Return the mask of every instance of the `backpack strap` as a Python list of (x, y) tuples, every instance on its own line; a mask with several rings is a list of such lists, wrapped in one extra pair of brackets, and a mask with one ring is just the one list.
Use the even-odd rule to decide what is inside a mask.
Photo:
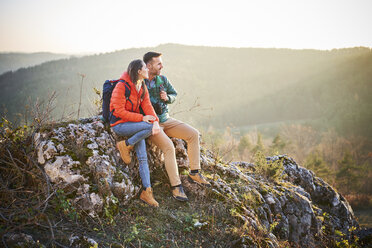
[(130, 102), (132, 105), (132, 112), (133, 110), (134, 105), (133, 103), (130, 99), (131, 90), (130, 87), (129, 83), (123, 80), (121, 80), (119, 81), (124, 83), (125, 91), (125, 96), (126, 100)]
[(120, 81), (126, 84), (124, 84), (125, 90), (125, 96), (126, 100), (129, 100), (129, 97), (131, 92), (129, 83), (123, 80)]

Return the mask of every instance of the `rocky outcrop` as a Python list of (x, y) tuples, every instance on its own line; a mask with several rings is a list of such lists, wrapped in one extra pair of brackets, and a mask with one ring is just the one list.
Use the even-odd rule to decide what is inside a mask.
[(65, 125), (49, 129), (36, 134), (34, 140), (39, 164), (44, 166), (45, 171), (53, 183), (62, 190), (74, 187), (76, 191), (76, 196), (73, 200), (73, 204), (79, 205), (80, 209), (86, 211), (89, 215), (94, 216), (101, 212), (104, 205), (109, 205), (118, 198), (124, 204), (130, 200), (139, 190), (139, 187), (134, 185), (128, 173), (128, 168), (118, 162), (119, 158), (116, 150), (114, 141), (107, 131), (104, 130), (104, 125), (97, 118), (93, 118), (77, 123), (69, 123)]
[[(72, 202), (77, 205), (91, 216), (95, 216), (101, 212), (105, 206), (112, 204), (117, 200), (122, 204), (126, 204), (129, 200), (139, 192), (139, 185), (133, 184), (133, 179), (138, 177), (138, 172), (136, 159), (129, 166), (123, 163), (115, 146), (117, 137), (113, 134), (108, 132), (98, 117), (94, 117), (79, 121), (78, 123), (69, 123), (47, 128), (36, 134), (34, 138), (38, 162), (42, 165), (51, 182), (62, 190), (72, 188), (76, 191), (76, 195)], [(187, 167), (188, 161), (187, 153), (182, 140), (174, 139), (174, 144), (176, 149), (177, 161), (180, 167)], [(150, 165), (157, 166), (162, 165), (164, 160), (162, 153), (156, 147), (149, 145), (148, 151)]]
[[(350, 240), (354, 230), (358, 225), (354, 217), (353, 212), (346, 200), (329, 185), (320, 178), (316, 177), (314, 173), (300, 166), (292, 159), (286, 156), (278, 156), (267, 158), (268, 165), (279, 163), (283, 168), (282, 174), (276, 181), (258, 174), (257, 165), (244, 162), (237, 162), (226, 164), (215, 159), (209, 151), (203, 149), (201, 155), (202, 166), (205, 174), (212, 184), (211, 189), (193, 190), (197, 194), (209, 195), (223, 201), (229, 201), (231, 215), (239, 220), (252, 230), (263, 234), (268, 247), (278, 247), (279, 240), (286, 240), (293, 244), (305, 247), (314, 247), (321, 246), (334, 239), (340, 239)], [(93, 217), (101, 214), (103, 209), (114, 208), (119, 204), (125, 205), (139, 192), (140, 186), (136, 159), (129, 165), (125, 165), (121, 160), (115, 145), (117, 137), (110, 135), (98, 118), (96, 117), (45, 129), (36, 134), (34, 140), (39, 164), (42, 165), (54, 186), (64, 191), (73, 190), (74, 196), (71, 203)], [(154, 169), (164, 166), (164, 160), (161, 152), (154, 146), (148, 143), (148, 153), (150, 168)], [(186, 144), (181, 140), (173, 139), (176, 149), (177, 159), (180, 167), (187, 167), (188, 163), (187, 153), (185, 148)], [(245, 235), (240, 241), (241, 245), (254, 246), (254, 241)], [(194, 186), (189, 184), (182, 175), (183, 186), (192, 192)]]

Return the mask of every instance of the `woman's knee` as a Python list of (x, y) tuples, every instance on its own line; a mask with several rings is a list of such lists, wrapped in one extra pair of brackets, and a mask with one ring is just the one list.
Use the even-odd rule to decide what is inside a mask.
[(153, 124), (152, 123), (144, 122), (144, 124), (146, 128), (146, 129), (151, 130), (152, 130)]
[(111, 128), (115, 133), (116, 134), (120, 136), (124, 136), (122, 131), (121, 126), (122, 126), (120, 122), (119, 124), (118, 124)]
[(152, 131), (153, 125), (154, 124), (145, 122), (145, 130), (147, 130), (151, 135)]

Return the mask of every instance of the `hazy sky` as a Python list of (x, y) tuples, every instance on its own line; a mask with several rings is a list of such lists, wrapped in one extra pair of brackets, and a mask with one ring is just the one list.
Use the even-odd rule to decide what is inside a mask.
[(255, 1), (243, 0), (130, 0), (0, 0), (0, 52), (13, 51), (32, 52), (45, 51), (66, 53), (107, 52), (126, 48), (154, 46), (165, 43), (175, 43), (195, 45), (240, 47), (249, 47), (304, 48), (327, 49), (360, 46), (372, 47), (372, 0), (259, 0)]

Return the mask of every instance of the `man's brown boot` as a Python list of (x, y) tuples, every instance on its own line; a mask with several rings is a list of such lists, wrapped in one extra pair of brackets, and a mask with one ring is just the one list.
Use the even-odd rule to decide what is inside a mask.
[(133, 148), (133, 146), (127, 145), (126, 146), (125, 140), (124, 140), (117, 143), (117, 147), (120, 153), (120, 155), (125, 164), (130, 164), (131, 162), (131, 157), (130, 152)]
[(179, 186), (172, 186), (172, 192), (173, 196), (176, 200), (183, 201), (188, 201), (188, 199), (183, 189), (182, 185), (177, 185)]
[(159, 203), (154, 199), (152, 189), (153, 188), (149, 187), (147, 188), (145, 189), (147, 190), (143, 190), (140, 196), (140, 199), (151, 206), (155, 207), (159, 207)]
[(204, 177), (200, 172), (196, 173), (189, 173), (189, 177), (191, 180), (191, 182), (196, 183), (200, 185), (210, 187), (211, 185)]

